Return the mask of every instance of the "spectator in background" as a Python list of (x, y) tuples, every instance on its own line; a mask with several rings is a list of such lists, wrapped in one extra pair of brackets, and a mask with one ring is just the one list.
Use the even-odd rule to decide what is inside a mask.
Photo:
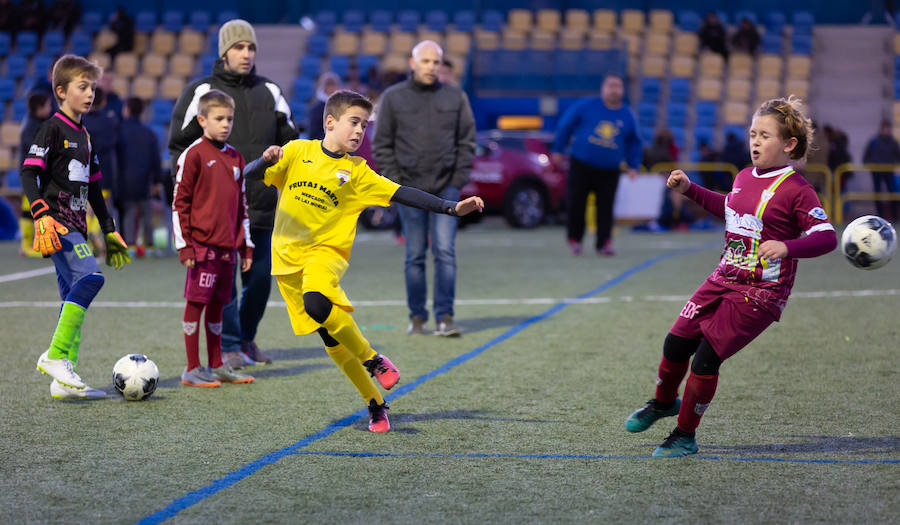
[(341, 88), (341, 79), (336, 73), (329, 71), (322, 74), (318, 80), (316, 94), (316, 100), (309, 106), (308, 115), (307, 132), (309, 140), (320, 140), (324, 138), (324, 110), (326, 102), (329, 96)]
[[(144, 103), (140, 98), (132, 97), (127, 100), (124, 110), (124, 118), (120, 125), (118, 148), (119, 169), (118, 196), (121, 208), (122, 221), (119, 227), (127, 245), (135, 247), (137, 257), (142, 257), (148, 248), (153, 248), (153, 211), (151, 198), (161, 192), (161, 163), (159, 146), (156, 134), (147, 126), (141, 122), (140, 117), (144, 109)], [(137, 244), (137, 214), (143, 227), (143, 244)]]
[(82, 10), (79, 2), (72, 0), (55, 0), (48, 10), (48, 29), (58, 30), (62, 30), (67, 37), (71, 34), (74, 27), (81, 19)]
[[(731, 174), (725, 171), (712, 171), (704, 170), (700, 172), (704, 187), (719, 192), (726, 192), (730, 190), (732, 185), (732, 178)], [(717, 163), (722, 161), (721, 154), (710, 146), (705, 140), (700, 140), (698, 150), (699, 156), (698, 158), (699, 162), (708, 163)]]
[[(685, 197), (676, 191), (663, 187), (664, 196), (658, 218), (645, 225), (639, 225), (634, 228), (635, 231), (648, 231), (655, 232), (666, 231), (682, 225), (689, 225), (694, 219), (687, 210), (687, 201)], [(657, 164), (674, 162), (677, 158), (673, 153), (673, 145), (676, 152), (678, 147), (674, 145), (674, 138), (671, 130), (665, 129), (656, 134), (651, 145), (645, 148), (643, 154), (643, 164), (651, 169)], [(660, 171), (662, 175), (666, 176), (672, 171), (671, 167)]]
[(723, 56), (727, 61), (728, 55), (728, 51), (726, 45), (726, 30), (716, 13), (711, 11), (705, 17), (698, 32), (701, 49), (708, 49)]
[[(119, 162), (117, 150), (119, 139), (119, 119), (113, 116), (107, 115), (105, 107), (106, 101), (106, 94), (104, 90), (98, 87), (95, 91), (94, 102), (90, 112), (83, 115), (83, 122), (90, 131), (93, 148), (93, 153), (99, 156), (102, 176), (101, 185), (109, 210), (114, 219), (119, 223), (118, 189), (117, 185), (119, 178), (118, 172)], [(108, 206), (111, 201), (115, 206)]]
[[(893, 135), (891, 122), (885, 120), (881, 122), (878, 134), (870, 140), (865, 150), (863, 160), (864, 164), (886, 164), (895, 165), (900, 164), (900, 145)], [(895, 180), (894, 169), (881, 171), (872, 170), (873, 187), (876, 193), (881, 192), (897, 193)], [(890, 214), (884, 201), (879, 199), (875, 202), (877, 214), (889, 222), (896, 222), (899, 218), (897, 201), (889, 201)]]
[(109, 22), (109, 27), (117, 36), (117, 41), (115, 45), (106, 50), (112, 60), (116, 55), (121, 52), (129, 52), (134, 49), (135, 29), (135, 25), (134, 21), (126, 12), (123, 8), (118, 8), (112, 16)]
[(571, 146), (567, 187), (568, 220), (567, 227), (568, 244), (573, 255), (580, 255), (582, 251), (582, 241), (585, 231), (585, 210), (589, 192), (595, 192), (597, 223), (595, 247), (598, 255), (605, 256), (616, 255), (612, 245), (613, 207), (621, 173), (620, 166), (624, 162), (628, 165), (627, 174), (633, 179), (641, 162), (641, 140), (637, 131), (637, 123), (633, 112), (624, 102), (624, 82), (622, 77), (614, 74), (608, 74), (603, 81), (600, 98), (588, 98), (573, 104), (560, 119), (552, 149), (555, 163), (563, 163), (562, 154)]
[(110, 69), (105, 69), (98, 82), (98, 87), (102, 89), (106, 95), (106, 101), (104, 111), (107, 116), (111, 116), (121, 121), (123, 117), (123, 104), (122, 100), (113, 88), (115, 73)]
[(448, 58), (444, 57), (438, 72), (438, 78), (440, 82), (454, 86), (459, 87), (459, 83), (456, 78), (454, 71), (454, 63)]
[[(836, 171), (841, 165), (852, 163), (852, 159), (849, 150), (849, 142), (848, 138), (844, 132), (836, 128), (826, 125), (825, 128), (825, 133), (828, 138), (829, 147), (828, 158), (828, 166), (832, 173), (837, 175)], [(846, 171), (841, 178), (841, 192), (844, 192), (849, 181), (855, 174), (851, 171)]]
[(736, 170), (740, 171), (750, 163), (750, 154), (744, 141), (739, 138), (736, 133), (729, 131), (726, 136), (726, 141), (721, 156), (723, 162), (730, 163), (735, 166)]
[(760, 37), (757, 29), (750, 19), (745, 17), (741, 21), (737, 31), (732, 37), (732, 50), (747, 53), (755, 55), (760, 43)]
[(43, 7), (40, 0), (21, 0), (18, 4), (13, 21), (13, 25), (18, 27), (19, 30), (23, 30), (34, 31), (43, 35), (47, 22)]
[[(44, 121), (48, 119), (53, 113), (52, 95), (40, 91), (36, 91), (27, 97), (27, 114), (20, 132), (20, 140), (18, 166), (22, 167), (38, 130)], [(23, 195), (22, 202), (22, 211), (19, 221), (19, 228), (22, 234), (20, 255), (30, 257), (41, 257), (41, 253), (35, 250), (32, 245), (34, 234), (33, 218), (30, 211), (30, 203)]]
[(15, 36), (15, 32), (18, 28), (18, 24), (13, 22), (16, 20), (15, 11), (16, 5), (10, 0), (0, 0), (0, 31), (8, 32), (11, 36)]

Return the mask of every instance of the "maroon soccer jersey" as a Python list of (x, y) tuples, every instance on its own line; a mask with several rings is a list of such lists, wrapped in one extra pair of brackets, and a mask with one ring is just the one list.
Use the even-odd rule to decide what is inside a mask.
[(724, 197), (724, 214), (726, 223), (725, 244), (721, 259), (715, 271), (710, 275), (709, 280), (729, 288), (742, 292), (750, 299), (773, 314), (777, 320), (785, 306), (793, 285), (798, 263), (797, 259), (789, 257), (772, 261), (764, 261), (758, 255), (760, 244), (768, 240), (787, 241), (819, 231), (834, 231), (813, 187), (791, 166), (761, 174), (754, 168), (743, 169), (737, 176), (731, 192)]

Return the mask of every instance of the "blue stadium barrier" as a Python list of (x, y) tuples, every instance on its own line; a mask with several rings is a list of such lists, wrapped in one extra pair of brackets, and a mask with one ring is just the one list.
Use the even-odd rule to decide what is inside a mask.
[(533, 49), (519, 53), (522, 61), (521, 66), (523, 74), (518, 79), (522, 90), (548, 91), (553, 89), (553, 81), (552, 77), (554, 69), (553, 61), (554, 57), (553, 51)]
[(18, 80), (26, 76), (28, 64), (28, 58), (19, 54), (12, 54), (7, 57), (7, 67), (6, 76), (12, 79)]
[(337, 23), (337, 16), (335, 12), (326, 10), (324, 11), (320, 11), (314, 15), (314, 19), (316, 26), (316, 33), (323, 35), (330, 35), (334, 30)]
[(23, 98), (19, 98), (12, 101), (13, 121), (21, 122), (25, 117), (27, 113), (27, 100)]
[(240, 18), (237, 12), (231, 11), (220, 11), (217, 17), (216, 25), (220, 26), (227, 22), (231, 20)]
[(702, 19), (698, 12), (687, 10), (679, 12), (678, 17), (678, 25), (681, 30), (688, 32), (698, 32), (702, 24)]
[(163, 13), (162, 25), (166, 30), (177, 33), (183, 29), (184, 25), (184, 13), (179, 10), (168, 10)]
[(505, 23), (505, 17), (500, 11), (488, 10), (483, 13), (482, 18), (482, 29), (489, 31), (501, 31)]
[(48, 74), (51, 70), (54, 63), (54, 55), (46, 54), (41, 54), (33, 56), (32, 61), (33, 69), (32, 78), (48, 78)]
[(740, 10), (735, 13), (734, 21), (737, 27), (742, 21), (745, 18), (749, 19), (754, 25), (758, 24), (757, 16), (753, 11), (745, 10)]
[(762, 53), (778, 54), (782, 54), (783, 41), (781, 34), (769, 33), (768, 32), (762, 36), (761, 45), (761, 49)]
[(65, 37), (62, 31), (55, 30), (45, 32), (43, 37), (42, 48), (44, 53), (55, 55), (62, 55), (65, 47)]
[(685, 78), (672, 78), (670, 81), (670, 94), (669, 98), (670, 102), (674, 102), (687, 103), (690, 97), (691, 85), (690, 79)]
[(782, 35), (784, 31), (784, 27), (786, 23), (786, 18), (783, 13), (775, 11), (766, 12), (764, 24), (767, 34), (771, 34)]
[(309, 78), (315, 78), (319, 76), (321, 69), (321, 60), (319, 56), (307, 55), (301, 58), (300, 67), (300, 74)]
[(94, 34), (100, 31), (104, 25), (105, 21), (102, 13), (94, 11), (87, 11), (82, 15), (81, 24), (83, 30), (90, 34)]
[(581, 90), (587, 86), (586, 76), (581, 74), (584, 70), (584, 51), (578, 50), (566, 50), (558, 49), (554, 52), (553, 65), (553, 88), (558, 91), (577, 90)]
[(418, 31), (418, 26), (420, 22), (420, 16), (417, 11), (407, 10), (403, 10), (398, 13), (397, 21), (400, 31), (415, 33)]
[(383, 33), (387, 33), (391, 30), (391, 26), (393, 23), (393, 16), (392, 12), (383, 10), (376, 10), (371, 14), (370, 22), (372, 30)]
[(16, 44), (16, 52), (21, 55), (30, 56), (36, 53), (38, 49), (38, 36), (36, 32), (32, 31), (20, 31), (17, 35), (15, 40)]
[(15, 92), (16, 85), (14, 80), (10, 78), (4, 77), (0, 77), (0, 103), (4, 103), (13, 99)]
[(138, 32), (148, 33), (152, 32), (156, 29), (157, 21), (157, 16), (155, 12), (151, 11), (139, 11), (135, 18), (135, 30)]
[(425, 18), (425, 24), (430, 31), (445, 32), (448, 21), (448, 18), (446, 13), (442, 11), (433, 10), (427, 12)]
[(209, 12), (200, 10), (192, 11), (190, 15), (190, 24), (191, 28), (204, 33), (209, 30), (209, 28), (212, 24), (211, 16)]
[(651, 102), (655, 103), (659, 101), (661, 89), (661, 82), (659, 78), (645, 77), (641, 79), (641, 102)]
[(348, 10), (343, 14), (342, 24), (344, 31), (355, 33), (360, 33), (365, 25), (365, 14), (359, 10)]
[(310, 35), (307, 41), (307, 47), (306, 54), (321, 57), (328, 54), (329, 40), (327, 34), (321, 32), (317, 32)]
[(678, 127), (682, 128), (685, 127), (687, 120), (687, 104), (680, 102), (669, 102), (667, 105), (667, 125), (670, 127)]
[(467, 32), (471, 32), (475, 29), (476, 17), (474, 11), (464, 10), (462, 11), (457, 11), (454, 15), (453, 20), (454, 28), (458, 31)]
[(93, 51), (93, 45), (92, 38), (88, 32), (75, 30), (72, 34), (70, 40), (71, 53), (81, 56), (87, 56)]

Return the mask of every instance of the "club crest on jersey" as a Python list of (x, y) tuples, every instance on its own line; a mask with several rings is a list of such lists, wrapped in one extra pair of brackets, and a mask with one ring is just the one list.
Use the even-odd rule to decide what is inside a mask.
[(345, 183), (349, 181), (350, 177), (350, 172), (347, 170), (341, 169), (336, 172), (336, 176), (339, 181), (339, 186), (341, 186)]
[(827, 215), (822, 207), (815, 207), (807, 213), (814, 218), (820, 220), (827, 220)]
[(63, 144), (65, 149), (75, 149), (78, 147), (78, 143), (69, 141), (65, 138)]
[(241, 174), (241, 173), (240, 169), (236, 166), (233, 166), (233, 173), (235, 181), (236, 179), (237, 181)]

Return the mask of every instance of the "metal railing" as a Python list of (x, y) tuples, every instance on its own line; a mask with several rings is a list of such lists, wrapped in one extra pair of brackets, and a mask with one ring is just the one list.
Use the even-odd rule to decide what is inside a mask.
[(840, 192), (842, 179), (849, 173), (854, 172), (896, 173), (900, 168), (900, 164), (860, 164), (844, 163), (835, 168), (833, 180), (833, 191), (836, 196), (834, 210), (834, 220), (838, 223), (844, 223), (843, 210), (845, 202), (858, 201), (900, 201), (900, 192)]

